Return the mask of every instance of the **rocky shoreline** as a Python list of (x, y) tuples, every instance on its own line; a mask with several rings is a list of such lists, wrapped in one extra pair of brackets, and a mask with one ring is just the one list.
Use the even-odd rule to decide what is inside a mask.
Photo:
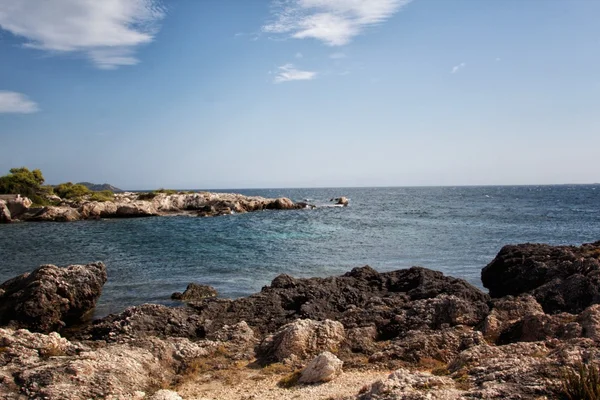
[(16, 197), (8, 200), (0, 199), (0, 223), (23, 221), (67, 222), (81, 220), (90, 220), (104, 218), (133, 218), (172, 215), (185, 215), (206, 217), (211, 216), (217, 216), (266, 210), (286, 210), (310, 208), (315, 206), (302, 202), (296, 203), (285, 197), (273, 199), (255, 196), (247, 196), (231, 193), (193, 192), (165, 193), (142, 193), (124, 192), (114, 194), (114, 201), (92, 201), (89, 195), (77, 200), (63, 199), (55, 195), (49, 196), (49, 200), (56, 205), (41, 207), (33, 207), (31, 200), (25, 197)]
[(584, 364), (597, 365), (600, 361), (600, 242), (575, 247), (528, 244), (505, 246), (482, 271), (482, 281), (489, 295), (464, 281), (423, 267), (380, 273), (365, 265), (337, 277), (298, 279), (282, 274), (256, 294), (235, 300), (219, 298), (211, 287), (192, 285), (174, 297), (185, 301), (180, 308), (149, 304), (131, 308), (95, 321), (82, 323), (93, 308), (107, 277), (107, 268), (101, 263), (60, 268), (48, 265), (0, 284), (0, 389), (0, 398), (86, 399), (91, 398), (134, 399), (260, 399), (264, 398), (393, 399), (548, 399), (561, 397), (566, 374)]

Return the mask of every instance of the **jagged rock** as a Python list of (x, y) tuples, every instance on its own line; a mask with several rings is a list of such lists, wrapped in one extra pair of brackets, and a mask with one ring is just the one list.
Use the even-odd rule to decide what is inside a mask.
[(491, 297), (502, 297), (508, 295), (516, 295), (527, 293), (533, 295), (547, 313), (557, 313), (561, 312), (578, 313), (590, 305), (600, 303), (600, 242), (577, 246), (553, 246), (542, 244), (527, 244), (504, 246), (494, 260), (482, 270), (482, 283), (489, 289)]
[(186, 289), (183, 293), (176, 292), (172, 294), (171, 298), (175, 300), (188, 301), (197, 301), (206, 298), (214, 297), (218, 294), (216, 290), (211, 286), (194, 283), (190, 283)]
[(267, 209), (285, 210), (292, 209), (296, 208), (295, 205), (290, 199), (286, 198), (279, 198), (274, 200), (267, 203), (264, 208)]
[(377, 339), (391, 339), (406, 331), (425, 327), (436, 329), (441, 327), (460, 324), (473, 326), (481, 322), (488, 313), (488, 296), (462, 280), (445, 276), (441, 273), (418, 267), (381, 274), (368, 267), (356, 268), (343, 276), (326, 278), (297, 279), (284, 275), (275, 278), (270, 286), (264, 287), (260, 293), (236, 300), (206, 299), (192, 306), (203, 319), (211, 321), (211, 326), (206, 326), (207, 332), (223, 325), (235, 324), (241, 320), (245, 321), (259, 334), (271, 333), (294, 319), (331, 320), (339, 321), (348, 329), (372, 326), (377, 329)]
[(169, 337), (181, 337), (193, 339), (205, 338), (205, 330), (200, 317), (189, 309), (185, 308), (172, 308), (155, 304), (144, 304), (139, 306), (130, 307), (121, 313), (113, 315), (94, 321), (91, 325), (75, 334), (76, 338), (91, 340), (121, 341), (136, 338), (154, 336), (162, 338)]
[(6, 203), (4, 200), (0, 200), (0, 223), (7, 223), (12, 222), (12, 216), (10, 212), (10, 211), (6, 205)]
[(502, 332), (497, 341), (498, 344), (503, 344), (519, 342), (534, 342), (547, 340), (553, 338), (569, 339), (581, 337), (582, 333), (581, 325), (576, 322), (576, 316), (566, 313), (552, 315), (542, 314), (531, 314), (525, 316)]
[(336, 351), (345, 338), (344, 326), (339, 322), (328, 320), (321, 322), (310, 320), (298, 320), (284, 326), (275, 333), (266, 337), (258, 348), (257, 355), (261, 363), (280, 362), (292, 358), (292, 361), (302, 360), (315, 355), (323, 351)]
[(518, 297), (508, 296), (498, 299), (492, 300), (492, 309), (490, 313), (485, 319), (482, 325), (481, 330), (486, 338), (492, 341), (496, 340), (504, 330), (511, 326), (520, 319), (528, 315), (538, 315), (545, 314), (540, 304), (536, 301), (534, 297), (529, 295), (523, 295)]
[(343, 362), (333, 354), (327, 351), (325, 351), (313, 359), (302, 371), (298, 381), (300, 383), (311, 384), (315, 383), (328, 382), (334, 379), (342, 373)]
[(107, 279), (106, 268), (102, 262), (83, 265), (73, 265), (63, 268), (52, 265), (44, 265), (30, 273), (26, 273), (3, 283), (0, 287), (0, 324), (42, 332), (48, 332), (62, 327), (67, 324), (79, 321), (94, 308), (103, 286)]
[(455, 327), (438, 331), (426, 330), (413, 330), (395, 339), (381, 351), (372, 354), (369, 359), (370, 362), (382, 362), (394, 359), (397, 359), (416, 364), (425, 359), (431, 359), (446, 363), (454, 359), (461, 351), (485, 343), (485, 341), (481, 332), (469, 330), (462, 327)]
[(87, 219), (103, 218), (107, 218), (116, 214), (118, 207), (116, 203), (112, 202), (101, 202), (93, 201), (84, 204), (78, 209), (82, 218)]
[(21, 330), (16, 331), (0, 329), (0, 360), (2, 385), (0, 385), (0, 398), (42, 398), (51, 400), (103, 398), (110, 399), (144, 399), (144, 392), (151, 392), (172, 382), (177, 372), (182, 370), (199, 358), (208, 356), (214, 343), (194, 343), (186, 339), (171, 338), (163, 340), (156, 338), (151, 338), (119, 344), (110, 344), (94, 343), (93, 347), (79, 343), (69, 341), (54, 332), (47, 335)]

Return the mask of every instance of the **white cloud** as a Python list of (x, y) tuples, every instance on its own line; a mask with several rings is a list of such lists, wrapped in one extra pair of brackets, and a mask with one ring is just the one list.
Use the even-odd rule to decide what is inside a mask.
[(342, 59), (347, 57), (345, 53), (339, 52), (334, 53), (330, 54), (329, 58), (334, 59)]
[(290, 81), (301, 80), (311, 80), (316, 77), (317, 73), (312, 71), (305, 71), (296, 69), (293, 64), (286, 64), (277, 68), (278, 70), (274, 79), (274, 83), (281, 83)]
[(133, 65), (139, 62), (135, 55), (135, 51), (138, 46), (149, 43), (153, 40), (157, 30), (157, 22), (164, 17), (164, 10), (156, 0), (0, 0), (0, 24), (1, 28), (27, 40), (25, 47), (58, 53), (84, 53), (99, 68), (110, 69), (125, 65)]
[(501, 61), (501, 59), (502, 58), (498, 57), (494, 60), (497, 62)]
[(309, 38), (320, 40), (331, 46), (345, 45), (366, 28), (383, 22), (412, 0), (273, 0), (273, 20), (262, 27), (263, 31), (271, 33), (286, 34), (298, 39)]
[(0, 90), (0, 113), (19, 113), (24, 114), (37, 112), (39, 110), (37, 104), (29, 99), (24, 95), (20, 93), (16, 92), (8, 91), (4, 91)]
[(466, 63), (463, 62), (457, 65), (452, 68), (451, 73), (454, 74), (458, 72), (464, 68), (466, 67)]
[(299, 52), (297, 54), (296, 52), (295, 58), (300, 59), (304, 58), (303, 57), (303, 54)]

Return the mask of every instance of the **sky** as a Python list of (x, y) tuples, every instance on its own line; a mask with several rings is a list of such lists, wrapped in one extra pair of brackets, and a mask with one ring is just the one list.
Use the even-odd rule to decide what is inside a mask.
[(13, 167), (41, 168), (48, 183), (87, 181), (112, 184), (123, 189), (399, 186), (590, 183), (600, 182), (600, 0), (102, 0), (0, 0), (0, 176)]

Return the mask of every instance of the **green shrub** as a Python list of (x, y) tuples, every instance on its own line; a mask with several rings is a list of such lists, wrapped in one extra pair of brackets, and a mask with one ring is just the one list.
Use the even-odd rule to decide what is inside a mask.
[(569, 369), (565, 371), (562, 386), (562, 394), (564, 399), (569, 400), (600, 400), (600, 375), (597, 365), (580, 363), (576, 370)]
[(157, 195), (158, 194), (154, 192), (150, 192), (148, 193), (140, 193), (138, 196), (138, 200), (150, 200), (154, 199)]
[(165, 194), (170, 195), (178, 193), (178, 191), (169, 189), (160, 188), (160, 189), (154, 191), (153, 193), (158, 194), (162, 193)]
[(68, 183), (63, 183), (58, 185), (54, 188), (54, 192), (60, 197), (66, 199), (78, 199), (82, 197), (91, 193), (91, 192), (86, 186), (79, 184), (74, 184), (70, 182), (66, 182)]
[(103, 202), (110, 201), (114, 200), (114, 194), (112, 191), (108, 190), (103, 190), (105, 191), (101, 191), (93, 192), (89, 199), (92, 201), (96, 201)]

